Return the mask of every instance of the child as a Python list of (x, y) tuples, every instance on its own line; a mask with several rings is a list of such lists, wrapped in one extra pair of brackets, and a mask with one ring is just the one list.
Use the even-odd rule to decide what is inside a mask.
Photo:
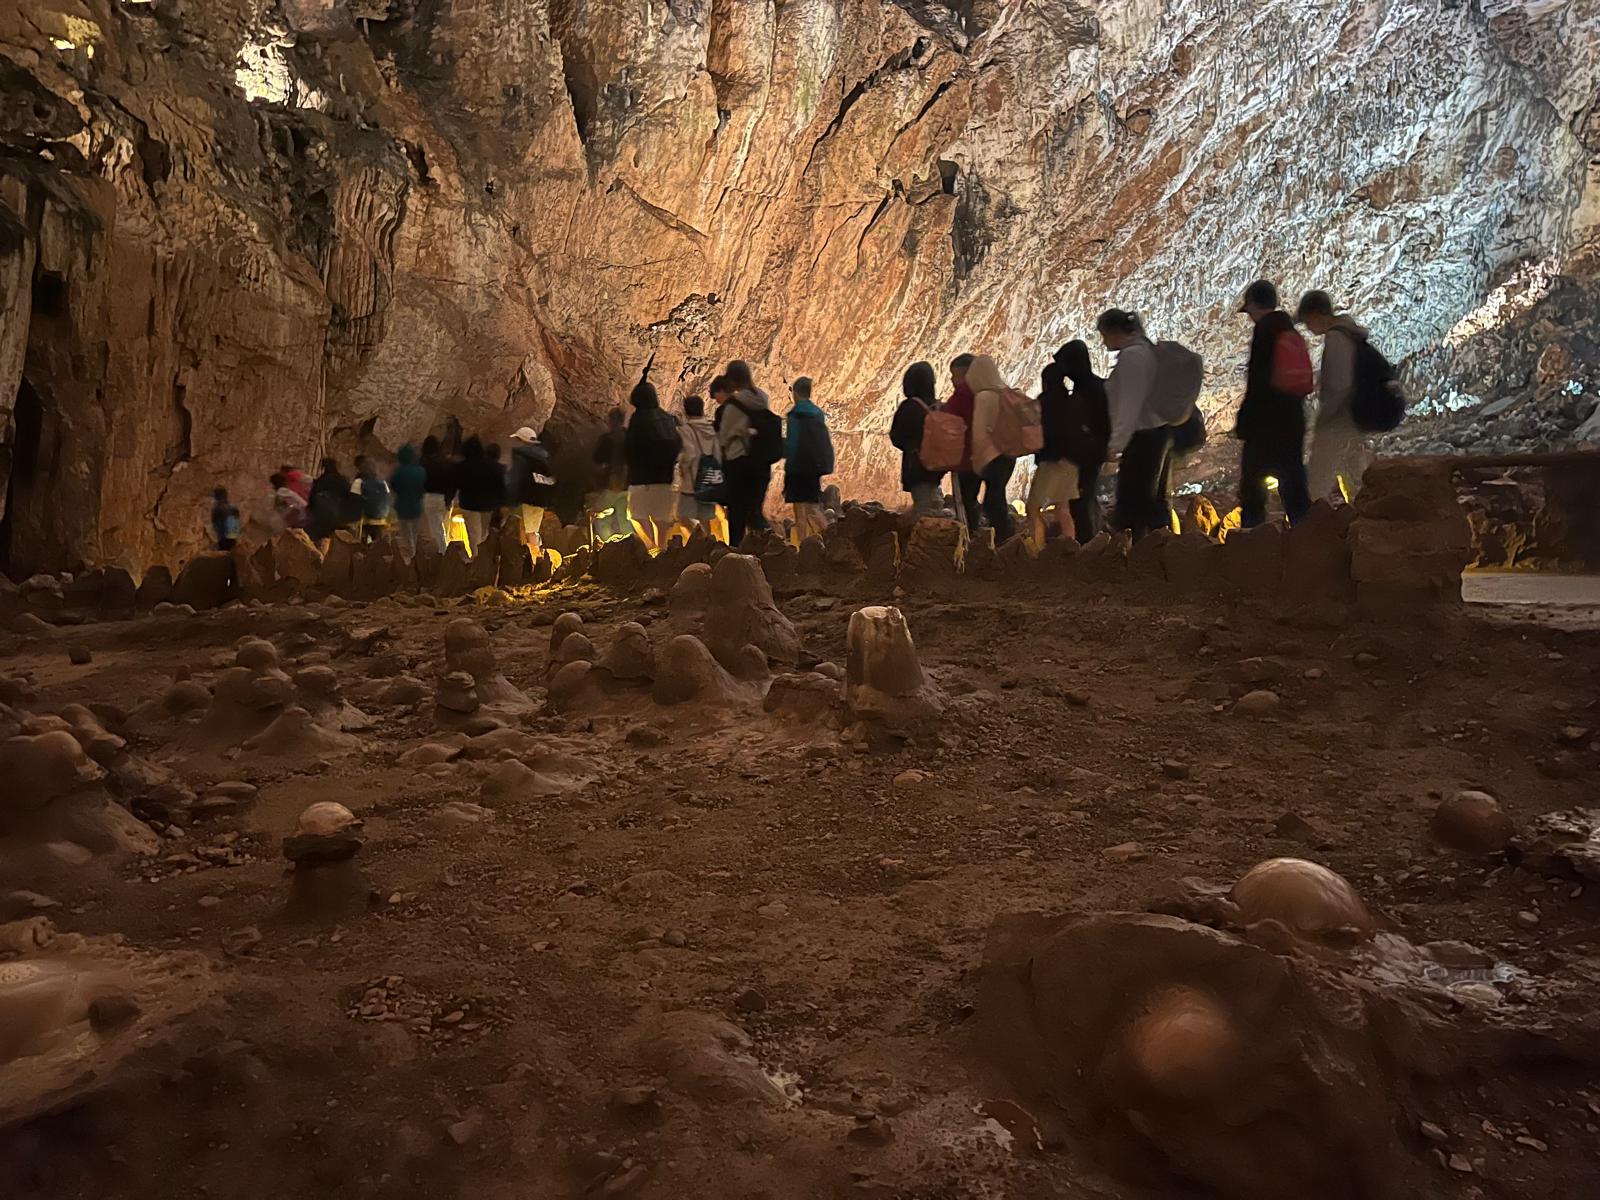
[(358, 456), (356, 461), (357, 473), (356, 486), (361, 498), (361, 529), (363, 542), (374, 542), (386, 535), (392, 506), (391, 491), (387, 482), (378, 476), (372, 462), (365, 456)]
[(227, 551), (234, 547), (240, 532), (240, 521), (237, 507), (230, 502), (229, 495), (225, 488), (219, 487), (214, 490), (210, 518), (212, 528), (218, 550)]

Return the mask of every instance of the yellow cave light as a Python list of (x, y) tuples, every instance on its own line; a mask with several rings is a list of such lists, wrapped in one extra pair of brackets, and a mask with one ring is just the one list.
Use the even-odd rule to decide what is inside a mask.
[(471, 547), (464, 518), (460, 513), (455, 513), (450, 517), (448, 541), (461, 543), (471, 554)]
[(1277, 491), (1279, 487), (1279, 481), (1276, 476), (1268, 475), (1264, 477), (1264, 485), (1270, 491)]
[(1176, 510), (1169, 506), (1168, 509), (1171, 529), (1174, 534), (1183, 534), (1180, 518)]

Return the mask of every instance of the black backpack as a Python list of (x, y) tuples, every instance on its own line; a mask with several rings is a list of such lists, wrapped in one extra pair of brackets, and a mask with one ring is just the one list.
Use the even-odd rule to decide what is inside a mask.
[(798, 416), (790, 415), (791, 424), (797, 422), (796, 448), (790, 473), (798, 477), (813, 477), (820, 478), (832, 474), (835, 468), (834, 451), (826, 425), (822, 418), (807, 414)]
[(1207, 429), (1204, 417), (1197, 405), (1186, 421), (1172, 428), (1172, 452), (1177, 455), (1184, 456), (1192, 455), (1204, 445), (1207, 439)]
[(1355, 341), (1353, 376), (1349, 408), (1352, 421), (1358, 429), (1367, 432), (1386, 432), (1397, 428), (1404, 418), (1405, 399), (1392, 366), (1381, 352), (1368, 339), (1357, 337)]
[(760, 463), (771, 465), (780, 461), (784, 455), (783, 419), (768, 408), (750, 408), (735, 399), (734, 404), (745, 414), (751, 427), (748, 451), (751, 458)]

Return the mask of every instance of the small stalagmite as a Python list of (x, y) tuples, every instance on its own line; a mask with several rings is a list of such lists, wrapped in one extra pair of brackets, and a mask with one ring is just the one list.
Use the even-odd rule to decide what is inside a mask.
[(1321, 865), (1295, 858), (1274, 858), (1256, 865), (1234, 885), (1231, 896), (1245, 925), (1273, 919), (1294, 932), (1304, 934), (1328, 934), (1351, 930), (1370, 935), (1375, 926), (1372, 916), (1352, 886), (1343, 877)]
[(742, 657), (745, 646), (754, 646), (762, 652), (770, 663), (792, 668), (798, 662), (801, 641), (791, 622), (778, 610), (759, 559), (749, 555), (729, 553), (712, 567), (711, 590), (703, 626), (705, 643), (724, 668), (737, 671), (749, 660)]
[(1505, 851), (1516, 834), (1516, 827), (1494, 797), (1482, 791), (1463, 790), (1438, 805), (1432, 816), (1431, 827), (1434, 838), (1445, 847), (1472, 854), (1488, 855)]
[(655, 675), (655, 657), (648, 633), (643, 625), (636, 622), (628, 622), (620, 626), (615, 639), (596, 665), (618, 681), (650, 681)]
[(673, 638), (663, 649), (658, 659), (652, 695), (657, 704), (672, 705), (693, 700), (712, 707), (737, 705), (751, 699), (734, 678), (718, 663), (704, 643), (688, 634)]
[(334, 920), (367, 910), (372, 892), (355, 861), (363, 843), (359, 833), (362, 823), (346, 806), (328, 800), (310, 805), (299, 816), (294, 833), (283, 840), (283, 854), (294, 867), (286, 916), (298, 920)]
[(891, 606), (869, 606), (851, 614), (848, 628), (845, 694), (846, 709), (851, 718), (908, 734), (923, 730), (943, 709), (943, 696), (923, 673), (908, 625), (899, 609)]
[(478, 701), (483, 707), (504, 712), (524, 712), (533, 710), (533, 702), (503, 675), (499, 673), (488, 635), (481, 625), (469, 618), (456, 618), (445, 629), (445, 673), (465, 672), (475, 680)]

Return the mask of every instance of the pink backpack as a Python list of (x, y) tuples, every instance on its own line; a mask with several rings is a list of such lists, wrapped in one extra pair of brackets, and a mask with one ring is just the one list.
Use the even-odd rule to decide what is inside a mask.
[(934, 409), (919, 400), (927, 410), (918, 455), (919, 462), (926, 470), (943, 472), (958, 469), (966, 453), (967, 426), (960, 416), (942, 409)]
[(1007, 388), (1000, 392), (996, 419), (992, 435), (995, 448), (1000, 454), (1014, 458), (1035, 454), (1044, 444), (1040, 405), (1038, 400), (1012, 388)]

